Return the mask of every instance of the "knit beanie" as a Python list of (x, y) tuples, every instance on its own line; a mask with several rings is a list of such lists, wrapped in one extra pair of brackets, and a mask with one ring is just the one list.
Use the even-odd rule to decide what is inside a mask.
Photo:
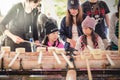
[(94, 30), (95, 30), (96, 20), (95, 19), (88, 16), (83, 20), (82, 24), (82, 28), (86, 28), (89, 27), (93, 29)]
[(69, 9), (78, 9), (79, 7), (79, 0), (68, 0), (67, 7)]
[(48, 21), (45, 26), (46, 31), (46, 35), (47, 35), (54, 32), (58, 31), (58, 29), (57, 25), (56, 25), (52, 22), (50, 22)]

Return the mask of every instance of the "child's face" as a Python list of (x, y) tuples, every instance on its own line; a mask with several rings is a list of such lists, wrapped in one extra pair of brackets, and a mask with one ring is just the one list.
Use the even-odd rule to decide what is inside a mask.
[(54, 41), (56, 41), (58, 38), (58, 31), (54, 32), (48, 35), (49, 40)]
[(85, 27), (83, 28), (82, 29), (84, 34), (86, 35), (90, 35), (92, 33), (92, 29), (88, 28), (90, 27)]

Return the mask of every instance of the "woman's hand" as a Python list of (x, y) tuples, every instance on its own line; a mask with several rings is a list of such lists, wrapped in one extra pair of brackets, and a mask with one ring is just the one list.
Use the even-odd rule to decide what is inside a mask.
[(8, 30), (5, 30), (4, 33), (13, 40), (13, 42), (18, 44), (22, 42), (24, 42), (24, 40), (18, 36), (17, 36), (13, 34)]
[(24, 40), (18, 36), (14, 35), (12, 35), (14, 36), (10, 38), (12, 39), (14, 43), (18, 44), (22, 42), (24, 42)]

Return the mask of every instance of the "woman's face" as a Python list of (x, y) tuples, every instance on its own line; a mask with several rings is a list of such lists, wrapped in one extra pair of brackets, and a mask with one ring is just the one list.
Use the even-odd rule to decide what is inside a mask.
[(37, 7), (40, 3), (41, 2), (34, 3), (34, 1), (30, 2), (30, 5), (32, 9), (37, 8)]
[(91, 35), (92, 31), (93, 30), (88, 27), (83, 27), (85, 28), (82, 28), (84, 34), (87, 35)]
[(78, 13), (78, 9), (69, 9), (69, 11), (72, 16), (76, 16)]
[(55, 32), (54, 32), (48, 35), (49, 41), (53, 41), (53, 42), (57, 40), (58, 38), (58, 31), (57, 31)]

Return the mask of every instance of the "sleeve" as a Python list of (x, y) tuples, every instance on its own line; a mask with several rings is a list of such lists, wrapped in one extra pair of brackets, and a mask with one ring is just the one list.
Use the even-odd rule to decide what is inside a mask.
[(76, 43), (75, 49), (79, 51), (80, 51), (81, 45), (80, 40), (81, 36), (80, 39), (79, 37)]
[(34, 15), (33, 27), (33, 36), (34, 40), (38, 40), (38, 35), (37, 22), (38, 15), (37, 11), (35, 17)]
[(60, 31), (59, 29), (60, 34), (60, 38), (64, 41), (66, 41), (67, 38), (65, 34), (66, 34), (65, 29), (66, 26), (65, 21), (65, 17), (64, 17), (61, 22)]
[(116, 25), (116, 18), (114, 13), (111, 17), (110, 22), (109, 35), (110, 38), (112, 42), (114, 42), (117, 46), (118, 44), (118, 40), (115, 34), (115, 30), (116, 26), (115, 23)]
[(86, 13), (87, 10), (85, 10), (89, 8), (87, 7), (90, 5), (87, 5), (88, 1), (87, 1), (83, 3), (82, 2), (81, 8), (82, 6), (83, 13)]
[(38, 36), (37, 25), (34, 25), (33, 34), (33, 36), (34, 40), (38, 40)]
[(64, 46), (62, 42), (60, 42), (58, 46), (58, 48), (64, 48)]
[(3, 33), (6, 29), (6, 25), (13, 19), (14, 19), (15, 16), (17, 12), (17, 5), (14, 5), (7, 14), (1, 22), (0, 25), (0, 32), (2, 32)]
[(98, 37), (98, 43), (99, 49), (104, 50), (105, 50), (104, 44), (103, 41), (99, 35)]
[(105, 10), (105, 14), (111, 13), (110, 12), (109, 7), (107, 5), (104, 1), (101, 1), (101, 7), (103, 5)]

